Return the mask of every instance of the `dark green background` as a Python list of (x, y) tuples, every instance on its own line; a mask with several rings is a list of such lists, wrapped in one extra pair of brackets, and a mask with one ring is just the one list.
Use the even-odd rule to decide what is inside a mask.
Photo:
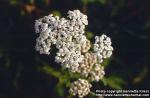
[[(98, 35), (105, 34), (111, 37), (114, 49), (113, 56), (109, 59), (105, 61), (106, 79), (99, 83), (91, 83), (94, 85), (92, 89), (93, 91), (96, 89), (149, 89), (149, 82), (148, 75), (150, 63), (150, 0), (0, 0), (0, 98), (66, 98), (68, 96), (68, 87), (64, 86), (67, 81), (63, 82), (62, 84), (58, 82), (59, 80), (56, 73), (61, 73), (61, 69), (60, 65), (54, 62), (55, 50), (56, 49), (52, 49), (51, 55), (41, 55), (35, 51), (35, 40), (37, 36), (34, 31), (34, 21), (39, 18), (51, 13), (65, 17), (66, 17), (68, 10), (78, 9), (87, 15), (89, 23), (86, 30), (88, 38), (92, 41), (95, 41), (93, 36)], [(87, 98), (95, 98), (89, 95)], [(69, 79), (66, 75), (65, 78)], [(42, 70), (45, 68), (47, 70)]]

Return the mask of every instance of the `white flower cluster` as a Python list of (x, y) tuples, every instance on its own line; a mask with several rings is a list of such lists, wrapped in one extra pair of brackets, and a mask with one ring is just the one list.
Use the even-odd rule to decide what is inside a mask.
[(93, 67), (93, 71), (92, 69), (89, 74), (90, 77), (89, 77), (91, 81), (97, 81), (97, 82), (101, 79), (102, 79), (105, 74), (104, 69), (104, 67), (99, 64), (95, 64)]
[(70, 88), (69, 91), (72, 95), (78, 95), (79, 98), (81, 98), (89, 94), (90, 90), (90, 89), (92, 86), (87, 80), (81, 79), (77, 79), (79, 80), (75, 81), (72, 83)]
[(100, 36), (97, 36), (95, 37), (94, 50), (98, 58), (99, 63), (102, 63), (103, 61), (103, 59), (108, 58), (112, 55), (113, 47), (111, 45), (111, 39), (105, 35), (103, 33), (103, 35), (99, 37)]
[[(45, 54), (49, 55), (50, 53), (51, 45), (55, 45), (58, 50), (56, 54), (55, 60), (56, 62), (61, 64), (64, 68), (68, 69), (70, 72), (79, 74), (83, 77), (90, 80), (91, 81), (98, 81), (103, 78), (104, 74), (105, 74), (104, 69), (104, 67), (99, 63), (102, 63), (103, 59), (110, 57), (112, 54), (113, 49), (111, 45), (111, 39), (105, 35), (95, 37), (94, 50), (95, 51), (89, 51), (92, 45), (91, 44), (84, 34), (85, 32), (85, 26), (89, 24), (88, 23), (87, 16), (83, 14), (78, 10), (73, 10), (75, 11), (69, 11), (68, 13), (68, 17), (66, 18), (60, 18), (57, 16), (53, 16), (52, 14), (39, 19), (35, 21), (35, 30), (37, 34), (39, 34), (38, 38), (36, 40), (36, 45), (35, 47), (37, 51), (41, 54)], [(77, 95), (80, 97), (82, 97), (86, 95), (90, 92), (91, 85), (87, 80), (83, 79), (80, 79), (76, 81), (71, 85), (70, 91), (73, 95)]]
[(97, 58), (96, 58), (95, 54), (87, 52), (87, 53), (84, 54), (84, 59), (82, 63), (81, 63), (79, 68), (78, 73), (80, 73), (82, 76), (87, 78), (88, 77), (90, 72), (93, 68), (93, 65), (97, 62)]
[(56, 44), (56, 48), (59, 49), (59, 50), (56, 57), (55, 56), (55, 61), (59, 63), (64, 67), (69, 69), (70, 71), (75, 72), (78, 70), (79, 64), (83, 59), (84, 58), (82, 54), (81, 53), (81, 48), (84, 52), (85, 51), (87, 50), (85, 46), (84, 45), (89, 42), (88, 41), (85, 35), (83, 35), (85, 31), (84, 32), (85, 27), (88, 23), (87, 18), (87, 16), (81, 13), (80, 12), (79, 10), (75, 10), (73, 11), (69, 11), (68, 14), (68, 19), (62, 18), (61, 19), (57, 16), (54, 17), (53, 15), (46, 16), (43, 18), (41, 18), (35, 22), (35, 27), (36, 33), (40, 33), (39, 37), (37, 38), (36, 49), (38, 51), (42, 54), (50, 54), (50, 48), (51, 44)]

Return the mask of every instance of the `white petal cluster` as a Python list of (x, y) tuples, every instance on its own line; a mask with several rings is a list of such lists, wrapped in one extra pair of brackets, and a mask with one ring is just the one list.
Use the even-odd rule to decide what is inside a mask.
[(89, 52), (91, 53), (87, 52), (84, 56), (84, 59), (82, 63), (80, 64), (78, 72), (79, 74), (80, 72), (81, 76), (85, 77), (89, 79), (91, 80), (89, 81), (98, 81), (102, 79), (105, 74), (104, 69), (103, 65), (102, 67), (101, 64), (97, 63), (97, 58), (95, 54), (96, 53)]
[(69, 11), (68, 14), (68, 19), (63, 18), (59, 18), (58, 16), (49, 15), (39, 19), (35, 21), (35, 29), (36, 33), (39, 33), (39, 37), (36, 40), (36, 50), (40, 52), (42, 54), (50, 54), (51, 45), (54, 44), (56, 44), (56, 48), (59, 50), (55, 59), (56, 62), (61, 63), (62, 66), (63, 64), (63, 67), (68, 68), (71, 72), (75, 72), (78, 70), (79, 64), (83, 60), (84, 56), (80, 53), (83, 51), (81, 50), (86, 51), (90, 48), (88, 48), (84, 45), (88, 42), (89, 43), (88, 39), (87, 41), (85, 34), (84, 36), (85, 30), (84, 32), (85, 27), (88, 23), (87, 18), (87, 16), (83, 14), (78, 10), (73, 10), (75, 11)]
[(102, 79), (105, 74), (104, 69), (104, 67), (99, 64), (96, 64), (92, 67), (94, 68), (90, 71), (89, 75), (89, 79), (92, 81), (97, 81), (97, 82), (101, 79)]
[(89, 94), (90, 90), (90, 89), (92, 86), (87, 80), (83, 79), (77, 79), (79, 80), (75, 81), (72, 83), (70, 88), (69, 91), (72, 95), (76, 95), (80, 98), (81, 98)]
[(70, 70), (68, 71), (74, 72), (78, 71), (79, 63), (83, 61), (82, 60), (85, 58), (83, 57), (85, 56), (81, 55), (81, 51), (80, 48), (81, 50), (80, 46), (72, 42), (68, 43), (66, 43), (66, 46), (65, 44), (62, 48), (61, 47), (57, 53), (57, 57), (56, 55), (55, 60), (57, 63), (61, 63), (64, 68), (68, 68)]
[(55, 57), (55, 62), (60, 63), (63, 67), (67, 69), (71, 72), (75, 74), (76, 73), (80, 74), (84, 79), (79, 79), (71, 84), (70, 93), (71, 93), (80, 97), (80, 98), (85, 96), (90, 92), (91, 84), (85, 79), (89, 79), (91, 80), (89, 81), (98, 81), (103, 78), (104, 74), (105, 76), (104, 67), (99, 63), (102, 63), (103, 59), (110, 57), (112, 54), (113, 48), (111, 45), (111, 39), (105, 35), (95, 37), (95, 42), (93, 46), (94, 51), (89, 51), (91, 47), (92, 46), (90, 41), (88, 40), (84, 34), (85, 32), (85, 26), (89, 24), (88, 23), (87, 16), (83, 14), (78, 10), (73, 10), (75, 11), (68, 11), (68, 17), (66, 18), (61, 18), (57, 16), (54, 16), (51, 14), (35, 21), (35, 32), (36, 32), (38, 36), (36, 40), (36, 45), (35, 47), (37, 51), (41, 54), (45, 54), (49, 55), (50, 54), (50, 50), (52, 45), (55, 45), (58, 50)]
[(50, 54), (49, 49), (50, 51), (51, 43), (51, 39), (47, 37), (49, 36), (48, 29), (46, 32), (42, 32), (38, 38), (36, 39), (36, 43), (37, 42), (35, 47), (37, 51), (41, 52), (39, 53), (42, 54)]
[(105, 35), (104, 34), (100, 36), (96, 36), (95, 39), (94, 47), (94, 51), (96, 54), (98, 58), (99, 63), (102, 63), (103, 61), (103, 59), (108, 58), (112, 55), (113, 47), (111, 45), (111, 39)]
[(83, 14), (78, 10), (73, 10), (75, 11), (68, 11), (68, 18), (72, 20), (78, 24), (79, 25), (84, 25), (82, 24), (87, 25), (88, 25), (88, 23), (87, 16)]
[(88, 52), (86, 53), (85, 53), (83, 62), (81, 63), (79, 68), (78, 73), (80, 73), (82, 76), (87, 77), (88, 77), (91, 70), (92, 70), (93, 66), (97, 61), (96, 57), (93, 53), (89, 52), (91, 53)]
[(35, 29), (36, 33), (39, 33), (39, 36), (36, 40), (36, 50), (40, 52), (40, 54), (50, 54), (51, 45), (54, 44), (56, 44), (57, 39), (56, 39), (58, 31), (57, 33), (57, 29), (58, 29), (56, 25), (59, 25), (57, 24), (61, 21), (59, 21), (59, 17), (57, 16), (54, 17), (53, 15), (48, 15), (50, 16), (46, 16), (35, 21)]

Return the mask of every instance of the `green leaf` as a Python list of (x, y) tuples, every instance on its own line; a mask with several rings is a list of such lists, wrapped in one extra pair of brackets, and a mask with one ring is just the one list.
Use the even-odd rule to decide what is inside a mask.
[(107, 0), (98, 0), (98, 2), (102, 4), (106, 4), (107, 2)]
[(149, 28), (150, 30), (150, 20), (145, 24), (144, 28), (147, 29)]
[(8, 2), (12, 5), (16, 5), (20, 2), (17, 0), (11, 0)]
[(103, 82), (104, 86), (107, 86), (107, 81), (105, 77), (101, 80)]
[(145, 77), (148, 73), (148, 68), (145, 66), (137, 76), (133, 79), (133, 83), (135, 84), (141, 82)]
[(106, 4), (107, 2), (107, 0), (80, 0), (83, 4), (96, 3), (97, 2), (101, 4)]
[(108, 86), (114, 89), (122, 89), (123, 87), (122, 86), (126, 83), (125, 80), (124, 80), (121, 78), (117, 76), (113, 75), (111, 76), (107, 78), (106, 78), (105, 82), (106, 81)]
[(8, 68), (11, 66), (11, 61), (8, 56), (5, 57), (6, 59), (5, 67)]
[(111, 60), (110, 59), (109, 57), (108, 59), (104, 59), (103, 63), (101, 64), (102, 66), (107, 67), (109, 64)]
[(96, 96), (95, 92), (90, 91), (91, 98), (93, 95), (95, 97)]
[(55, 10), (53, 10), (52, 13), (54, 16), (60, 16), (61, 18), (61, 13), (59, 11)]
[(44, 68), (43, 66), (41, 70), (46, 73), (51, 75), (57, 78), (60, 78), (61, 76), (61, 72), (57, 71), (51, 67), (46, 64), (45, 64)]
[(98, 0), (79, 0), (84, 4), (93, 3), (97, 1)]
[(56, 86), (56, 88), (55, 89), (59, 96), (60, 97), (64, 97), (64, 88), (63, 83), (59, 82)]
[(94, 35), (93, 32), (88, 31), (87, 33), (86, 31), (86, 35), (87, 39), (89, 39), (93, 38)]
[(29, 0), (29, 3), (32, 4), (36, 1), (34, 0)]

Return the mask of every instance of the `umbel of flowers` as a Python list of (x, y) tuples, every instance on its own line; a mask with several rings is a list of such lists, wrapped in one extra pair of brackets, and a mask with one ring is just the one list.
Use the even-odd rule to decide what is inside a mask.
[(90, 41), (86, 38), (85, 33), (85, 28), (88, 23), (87, 16), (83, 14), (78, 10), (73, 10), (75, 11), (68, 11), (68, 15), (67, 18), (61, 18), (58, 16), (54, 16), (51, 14), (35, 21), (35, 31), (38, 35), (37, 39), (36, 40), (36, 45), (35, 47), (37, 51), (41, 54), (45, 54), (49, 55), (50, 53), (51, 45), (55, 45), (58, 50), (57, 54), (56, 52), (55, 62), (60, 63), (61, 66), (67, 69), (71, 72), (75, 74), (77, 73), (81, 75), (85, 79), (79, 79), (73, 82), (70, 87), (69, 91), (72, 95), (76, 95), (81, 98), (89, 94), (90, 90), (90, 88), (93, 86), (89, 83), (93, 81), (98, 81), (103, 78), (104, 74), (105, 76), (104, 68), (101, 64), (105, 58), (109, 58), (112, 54), (113, 48), (111, 45), (111, 39), (105, 35), (104, 34), (100, 36), (95, 36), (95, 42), (92, 46)]

